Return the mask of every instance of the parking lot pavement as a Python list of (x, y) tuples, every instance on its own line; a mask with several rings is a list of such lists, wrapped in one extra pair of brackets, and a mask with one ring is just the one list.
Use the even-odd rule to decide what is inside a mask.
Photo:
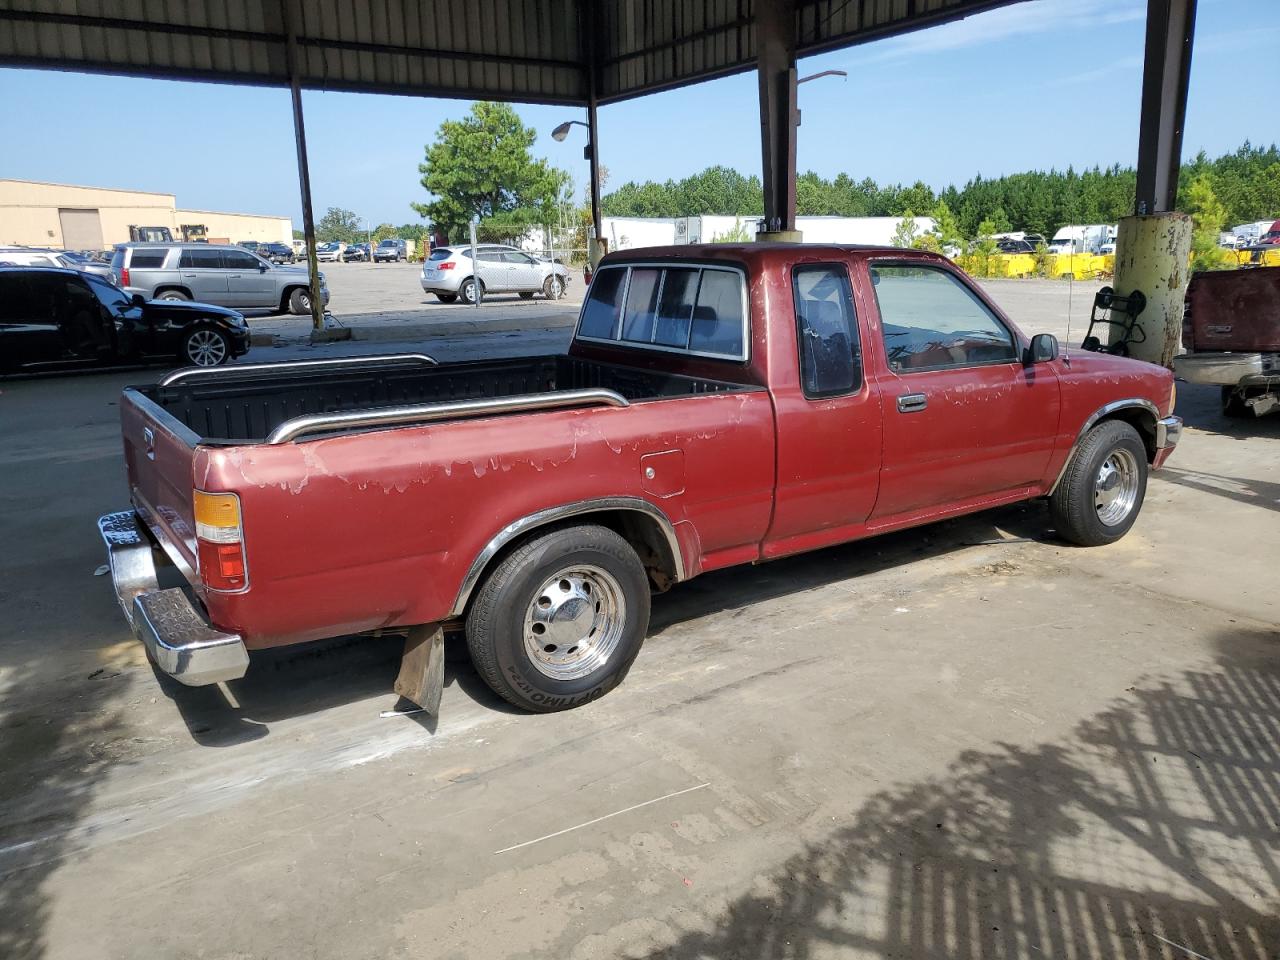
[[(1280, 614), (1273, 549), (1280, 527), (1280, 419), (1225, 421), (1210, 390), (1179, 391), (1188, 428), (1169, 468), (1154, 476), (1136, 529), (1116, 546), (1084, 551), (1054, 540), (1042, 505), (1023, 505), (765, 565), (704, 575), (655, 600), (652, 632), (624, 686), (586, 709), (543, 717), (515, 714), (491, 695), (452, 642), (441, 719), (391, 715), (398, 640), (345, 640), (255, 659), (249, 676), (224, 688), (189, 689), (158, 679), (130, 636), (104, 577), (94, 518), (127, 502), (114, 402), (121, 385), (151, 378), (138, 372), (0, 382), (0, 771), (0, 957), (211, 957), (670, 957), (1274, 957), (1280, 949)], [(442, 344), (448, 358), (512, 350), (512, 339), (493, 336)]]
[[(494, 294), (485, 298), (479, 308), (461, 303), (444, 304), (422, 290), (419, 281), (421, 264), (407, 263), (325, 263), (320, 265), (331, 293), (329, 311), (340, 324), (365, 329), (442, 323), (483, 322), (507, 318), (526, 319), (529, 329), (570, 325), (577, 314), (583, 293), (581, 270), (572, 271), (565, 297), (557, 301), (547, 301), (540, 294), (526, 301), (517, 294)], [(311, 333), (310, 317), (247, 311), (254, 333), (264, 333), (291, 340), (304, 339)]]

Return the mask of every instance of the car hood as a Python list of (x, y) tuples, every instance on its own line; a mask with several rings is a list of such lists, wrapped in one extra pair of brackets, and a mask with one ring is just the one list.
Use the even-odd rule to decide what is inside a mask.
[(149, 300), (142, 306), (147, 313), (194, 319), (202, 317), (215, 317), (237, 322), (243, 322), (244, 318), (239, 312), (222, 306), (192, 301)]

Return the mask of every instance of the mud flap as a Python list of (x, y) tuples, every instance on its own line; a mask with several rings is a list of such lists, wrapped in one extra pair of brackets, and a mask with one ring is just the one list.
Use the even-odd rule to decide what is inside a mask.
[(444, 681), (445, 658), (443, 629), (438, 623), (412, 627), (409, 631), (405, 644), (400, 671), (394, 685), (394, 692), (412, 702), (434, 716), (438, 716)]

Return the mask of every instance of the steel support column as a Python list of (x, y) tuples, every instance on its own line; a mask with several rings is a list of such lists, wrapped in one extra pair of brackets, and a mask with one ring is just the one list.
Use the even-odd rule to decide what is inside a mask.
[(1175, 209), (1196, 12), (1197, 0), (1148, 0), (1145, 57), (1142, 89), (1135, 214), (1146, 215)]
[(585, 63), (588, 97), (587, 111), (588, 141), (586, 150), (589, 163), (589, 196), (593, 238), (588, 237), (588, 261), (593, 271), (603, 254), (601, 243), (603, 237), (600, 198), (602, 187), (600, 180), (598, 123), (599, 57), (599, 46), (596, 33), (598, 22), (594, 3), (582, 4), (583, 16), (582, 24), (585, 47)]
[(756, 0), (756, 29), (762, 145), (762, 179), (764, 198), (764, 232), (776, 235), (781, 239), (799, 239), (787, 235), (794, 233), (796, 221), (796, 145), (798, 121), (796, 91), (796, 21), (794, 0)]
[(304, 240), (307, 256), (309, 274), (310, 300), (313, 330), (319, 331), (324, 328), (324, 304), (322, 298), (317, 257), (309, 168), (297, 57), (296, 31), (292, 13), (292, 0), (281, 0), (281, 14), (287, 37), (286, 50), (291, 93), (293, 118), (303, 216)]

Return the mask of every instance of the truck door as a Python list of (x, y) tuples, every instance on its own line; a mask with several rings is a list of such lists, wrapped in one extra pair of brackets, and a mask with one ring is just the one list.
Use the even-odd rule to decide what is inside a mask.
[(1060, 404), (1058, 379), (1049, 364), (1022, 365), (1020, 343), (1012, 331), (956, 273), (938, 265), (917, 261), (870, 261), (867, 266), (878, 314), (876, 348), (883, 351), (879, 381), (882, 389), (885, 427), (880, 491), (871, 520), (890, 522), (1032, 486), (1043, 479), (1057, 432)]
[(227, 271), (223, 268), (221, 252), (215, 247), (196, 249), (184, 248), (180, 253), (179, 270), (184, 284), (191, 292), (194, 300), (215, 304), (223, 304), (227, 303), (228, 289)]
[[(796, 356), (774, 357), (771, 367), (777, 434), (777, 480), (774, 516), (761, 553), (772, 558), (844, 540), (856, 534), (874, 508), (879, 480), (882, 438), (881, 398), (877, 384), (863, 372), (862, 334), (848, 270), (845, 262), (808, 262), (795, 265), (789, 277), (796, 329)], [(786, 323), (785, 313), (776, 319)]]
[(279, 307), (279, 298), (275, 277), (266, 262), (243, 249), (229, 248), (221, 251), (228, 285), (228, 299), (224, 301), (214, 301), (229, 305), (249, 307)]

